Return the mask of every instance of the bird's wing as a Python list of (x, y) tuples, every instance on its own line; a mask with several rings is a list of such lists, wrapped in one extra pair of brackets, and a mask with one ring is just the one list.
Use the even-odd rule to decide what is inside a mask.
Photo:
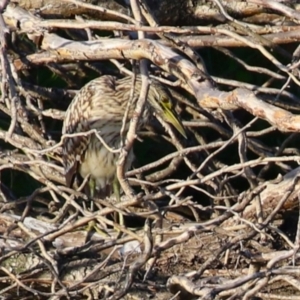
[(62, 131), (63, 134), (78, 134), (77, 136), (71, 137), (63, 137), (62, 148), (62, 157), (65, 170), (65, 175), (67, 186), (72, 186), (76, 174), (80, 163), (82, 163), (84, 156), (91, 139), (91, 134), (86, 134), (86, 132), (92, 129), (92, 122), (94, 118), (95, 110), (95, 102), (98, 102), (105, 94), (107, 90), (113, 90), (115, 79), (111, 76), (102, 76), (88, 83), (77, 93), (66, 112), (65, 118)]
[(72, 187), (73, 181), (78, 169), (78, 164), (82, 162), (83, 157), (88, 146), (90, 139), (90, 135), (86, 135), (83, 133), (89, 130), (88, 123), (83, 115), (81, 106), (81, 102), (80, 97), (82, 97), (82, 92), (80, 91), (75, 97), (68, 110), (67, 110), (62, 133), (65, 134), (78, 134), (78, 136), (70, 137), (63, 137), (62, 148), (62, 157), (65, 170), (65, 175), (67, 186)]

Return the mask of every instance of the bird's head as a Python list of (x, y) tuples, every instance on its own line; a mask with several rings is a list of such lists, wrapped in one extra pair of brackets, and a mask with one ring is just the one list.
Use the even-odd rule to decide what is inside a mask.
[(174, 108), (174, 103), (173, 99), (168, 90), (163, 87), (160, 83), (153, 81), (149, 87), (148, 96), (148, 102), (153, 107), (154, 113), (161, 117), (165, 121), (170, 124), (174, 126), (177, 131), (183, 136), (187, 138), (183, 125), (180, 120)]

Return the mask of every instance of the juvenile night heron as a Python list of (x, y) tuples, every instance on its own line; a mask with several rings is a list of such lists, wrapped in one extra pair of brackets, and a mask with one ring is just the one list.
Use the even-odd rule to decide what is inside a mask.
[[(113, 185), (117, 179), (116, 176), (116, 165), (119, 155), (118, 153), (112, 153), (98, 138), (94, 133), (90, 134), (84, 134), (85, 132), (95, 129), (110, 148), (120, 148), (121, 138), (120, 133), (122, 126), (124, 116), (128, 103), (132, 98), (131, 104), (128, 110), (128, 117), (126, 121), (125, 132), (125, 137), (128, 130), (130, 121), (133, 115), (136, 103), (140, 95), (141, 83), (140, 77), (137, 77), (134, 87), (133, 96), (131, 99), (131, 91), (133, 87), (131, 77), (126, 77), (122, 79), (117, 79), (112, 76), (102, 76), (88, 83), (77, 93), (66, 112), (62, 133), (64, 134), (83, 133), (73, 137), (65, 137), (63, 140), (63, 161), (65, 172), (66, 182), (69, 187), (73, 184), (75, 176), (79, 173), (82, 178), (89, 176), (94, 183), (94, 187), (99, 197), (103, 197), (110, 196), (114, 190)], [(149, 87), (148, 95), (143, 114), (141, 118), (139, 126), (147, 123), (151, 119), (151, 114), (158, 114), (162, 119), (171, 124), (185, 137), (185, 132), (173, 108), (173, 102), (168, 90), (163, 87), (158, 81), (153, 81)], [(131, 166), (133, 159), (132, 153), (130, 153), (127, 160), (126, 170)]]

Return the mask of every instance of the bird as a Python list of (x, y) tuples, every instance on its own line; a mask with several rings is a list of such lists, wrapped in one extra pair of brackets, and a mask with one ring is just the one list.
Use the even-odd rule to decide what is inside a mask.
[[(129, 127), (130, 121), (133, 116), (136, 103), (139, 98), (141, 87), (141, 76), (136, 76), (134, 84), (131, 76), (124, 77), (120, 79), (114, 76), (108, 75), (103, 75), (89, 82), (79, 90), (71, 102), (66, 112), (61, 133), (65, 136), (62, 141), (62, 158), (67, 186), (72, 187), (75, 179), (79, 174), (82, 180), (87, 177), (91, 180), (93, 189), (100, 198), (110, 197), (115, 191), (113, 185), (117, 179), (116, 175), (117, 161), (120, 153), (111, 152), (109, 148), (118, 149), (121, 144), (121, 136), (120, 132), (122, 127), (125, 110), (129, 111), (125, 125), (125, 137)], [(139, 128), (149, 123), (152, 115), (158, 115), (165, 121), (173, 125), (180, 134), (186, 137), (186, 132), (181, 122), (174, 109), (174, 102), (169, 91), (158, 80), (151, 80), (144, 109), (138, 127)], [(131, 167), (134, 158), (132, 150), (128, 155), (125, 172)], [(101, 139), (98, 138), (95, 132), (96, 130)], [(127, 109), (128, 102), (130, 103)]]

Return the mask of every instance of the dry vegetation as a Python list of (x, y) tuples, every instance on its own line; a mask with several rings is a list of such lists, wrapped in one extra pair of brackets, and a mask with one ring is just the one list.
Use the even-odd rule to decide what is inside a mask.
[[(0, 5), (0, 85), (0, 250), (0, 299), (7, 299), (296, 299), (300, 299), (299, 254), (300, 236), (298, 225), (299, 152), (298, 145), (300, 122), (299, 110), (300, 4), (295, 1), (255, 0), (241, 1), (221, 0), (199, 1), (141, 0), (121, 1), (34, 0), (2, 1)], [(118, 175), (124, 191), (122, 202), (118, 203), (112, 199), (90, 199), (80, 190), (66, 188), (61, 158), (61, 129), (64, 113), (76, 91), (91, 79), (104, 74), (122, 76), (140, 72), (156, 78), (169, 87), (177, 103), (177, 107), (188, 133), (188, 139), (182, 139), (171, 128), (157, 120), (137, 134), (140, 140), (133, 144), (137, 158), (135, 168), (124, 174), (123, 167), (127, 152), (120, 148)], [(114, 223), (114, 212), (123, 212), (127, 227)], [(128, 132), (126, 149), (135, 139), (135, 131)], [(100, 232), (84, 229), (93, 220)]]

